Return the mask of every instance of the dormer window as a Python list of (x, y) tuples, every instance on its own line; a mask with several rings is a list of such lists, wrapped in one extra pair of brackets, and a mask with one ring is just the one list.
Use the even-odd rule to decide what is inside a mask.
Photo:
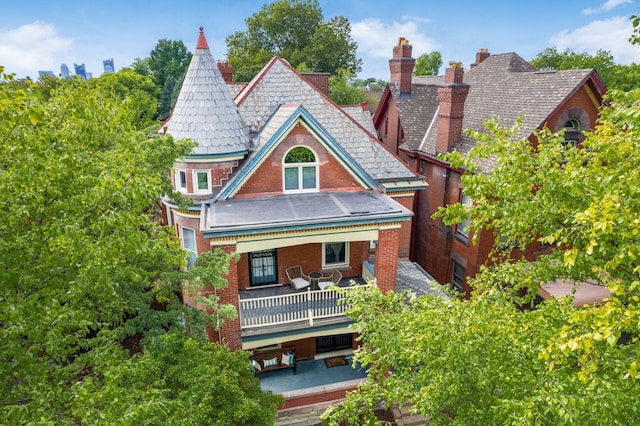
[(318, 164), (315, 155), (308, 147), (298, 146), (291, 149), (286, 155), (284, 160), (283, 169), (284, 192), (314, 192), (318, 190)]
[(210, 179), (210, 170), (194, 170), (193, 173), (194, 189), (194, 193), (198, 194), (209, 193), (211, 192)]

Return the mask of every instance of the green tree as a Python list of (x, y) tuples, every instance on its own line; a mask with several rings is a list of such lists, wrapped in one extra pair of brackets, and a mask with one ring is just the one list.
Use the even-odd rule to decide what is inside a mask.
[(414, 75), (418, 76), (427, 75), (439, 75), (439, 70), (442, 65), (442, 60), (441, 53), (437, 51), (432, 51), (432, 52), (421, 54), (417, 59), (415, 65), (414, 71)]
[(361, 103), (365, 100), (365, 95), (364, 88), (353, 85), (348, 79), (352, 76), (348, 70), (339, 70), (335, 76), (329, 77), (329, 96), (337, 105), (353, 105)]
[(608, 51), (598, 50), (594, 56), (584, 52), (576, 52), (570, 49), (559, 51), (555, 48), (548, 48), (536, 55), (531, 64), (540, 69), (564, 70), (571, 69), (582, 69), (595, 68), (601, 78), (608, 89), (616, 89), (628, 91), (639, 87), (638, 79), (639, 65), (633, 64), (628, 66), (616, 64), (613, 59), (613, 55)]
[(157, 86), (161, 88), (164, 87), (165, 82), (170, 76), (181, 82), (191, 61), (192, 54), (182, 41), (178, 41), (165, 39), (160, 39), (150, 54), (148, 61), (148, 65)]
[(247, 81), (274, 56), (279, 56), (287, 60), (295, 69), (303, 62), (314, 71), (334, 73), (339, 69), (349, 69), (354, 75), (361, 70), (361, 62), (355, 55), (357, 45), (351, 38), (351, 29), (347, 18), (340, 16), (335, 17), (325, 22), (317, 0), (279, 0), (273, 3), (264, 5), (261, 10), (246, 19), (247, 30), (239, 31), (227, 37), (228, 58), (231, 65), (236, 71), (235, 81)]
[(89, 84), (98, 88), (107, 94), (111, 94), (119, 100), (127, 103), (133, 114), (133, 123), (137, 129), (142, 130), (148, 128), (156, 123), (155, 117), (158, 103), (157, 101), (158, 91), (157, 87), (149, 76), (144, 76), (130, 69), (124, 69), (114, 73), (106, 73), (97, 78), (89, 80)]
[[(204, 328), (204, 314), (179, 303), (183, 280), (217, 286), (228, 257), (202, 258), (206, 264), (187, 273), (180, 272), (187, 258), (171, 231), (158, 223), (157, 199), (171, 192), (169, 173), (175, 159), (186, 155), (194, 146), (190, 141), (175, 141), (169, 136), (151, 138), (137, 128), (139, 106), (112, 93), (121, 89), (128, 100), (130, 92), (118, 84), (126, 80), (117, 75), (94, 83), (73, 79), (61, 83), (45, 96), (36, 83), (26, 85), (0, 84), (0, 205), (3, 211), (0, 234), (0, 424), (117, 424), (164, 423), (153, 416), (165, 407), (180, 407), (188, 422), (188, 378), (177, 376), (184, 384), (158, 378), (149, 367), (170, 354), (150, 349), (168, 333), (183, 335), (185, 322), (197, 330)], [(231, 312), (214, 298), (203, 300), (219, 314), (210, 320), (215, 326)], [(237, 378), (237, 362), (228, 370), (220, 364), (218, 381)], [(252, 396), (257, 386), (254, 381), (242, 381), (239, 385)], [(141, 355), (131, 356), (144, 348), (139, 344), (151, 346)], [(216, 358), (228, 359), (215, 348)], [(229, 398), (242, 396), (235, 389)], [(110, 405), (103, 412), (100, 401)], [(194, 397), (202, 390), (192, 387)]]
[[(357, 359), (370, 365), (369, 382), (348, 399), (343, 415), (334, 409), (329, 416), (335, 420), (357, 415), (355, 407), (371, 407), (382, 401), (414, 404), (416, 411), (431, 416), (434, 424), (630, 424), (640, 422), (640, 414), (632, 401), (640, 391), (640, 373), (637, 360), (640, 353), (640, 179), (633, 165), (640, 161), (640, 91), (608, 93), (597, 128), (586, 136), (582, 148), (565, 144), (563, 135), (540, 131), (533, 146), (528, 139), (516, 140), (517, 126), (506, 128), (495, 119), (487, 121), (487, 132), (470, 134), (478, 141), (467, 157), (455, 152), (443, 158), (466, 171), (462, 177), (463, 186), (474, 202), (472, 206), (453, 205), (442, 209), (438, 215), (449, 225), (470, 218), (470, 228), (500, 230), (500, 236), (522, 247), (536, 240), (548, 244), (549, 252), (534, 261), (510, 257), (510, 245), (494, 252), (491, 267), (485, 267), (470, 283), (476, 290), (470, 300), (414, 299), (399, 295), (362, 294), (355, 299), (352, 315), (364, 346)], [(575, 308), (566, 300), (547, 301), (532, 310), (520, 310), (515, 307), (533, 305), (538, 287), (557, 278), (575, 282), (589, 280), (609, 288), (611, 296), (607, 303)], [(497, 165), (490, 173), (480, 173), (478, 161), (491, 157)]]

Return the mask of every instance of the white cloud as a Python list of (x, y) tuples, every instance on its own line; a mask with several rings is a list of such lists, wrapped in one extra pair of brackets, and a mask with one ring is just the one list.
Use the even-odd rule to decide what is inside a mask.
[(413, 57), (436, 50), (438, 46), (434, 40), (424, 35), (424, 25), (418, 25), (429, 21), (428, 19), (412, 17), (407, 17), (407, 21), (399, 22), (394, 21), (390, 24), (385, 23), (376, 18), (368, 18), (351, 24), (351, 35), (358, 44), (357, 56), (363, 60), (363, 69), (359, 76), (363, 78), (375, 77), (387, 80), (389, 76), (388, 60), (392, 55), (392, 50), (400, 37), (408, 39), (413, 48)]
[(587, 15), (592, 14), (609, 11), (623, 4), (631, 4), (633, 0), (608, 0), (599, 7), (594, 9), (592, 8), (583, 9), (582, 13)]
[(551, 38), (550, 44), (561, 50), (569, 48), (575, 51), (593, 54), (599, 49), (611, 52), (616, 63), (628, 65), (633, 62), (640, 63), (640, 46), (632, 45), (629, 43), (628, 39), (633, 30), (632, 25), (628, 17), (616, 17), (605, 20), (596, 20), (584, 26), (571, 31), (565, 30)]
[(0, 65), (4, 65), (6, 73), (15, 73), (19, 77), (30, 76), (37, 79), (37, 70), (51, 70), (58, 75), (60, 63), (55, 60), (57, 55), (70, 51), (74, 39), (59, 37), (53, 25), (37, 21), (8, 31), (0, 32)]

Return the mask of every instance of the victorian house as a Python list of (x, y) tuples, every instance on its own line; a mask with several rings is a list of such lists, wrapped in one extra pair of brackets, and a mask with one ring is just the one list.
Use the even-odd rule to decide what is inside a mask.
[(286, 346), (293, 347), (300, 358), (312, 357), (319, 352), (352, 347), (353, 330), (335, 291), (331, 290), (330, 284), (344, 285), (348, 279), (362, 284), (373, 283), (386, 292), (395, 289), (398, 258), (408, 258), (416, 193), (427, 186), (423, 177), (408, 166), (376, 138), (370, 118), (359, 108), (344, 109), (333, 103), (327, 95), (327, 74), (299, 74), (283, 59), (274, 57), (251, 82), (241, 85), (225, 83), (220, 67), (213, 58), (201, 28), (195, 51), (171, 117), (164, 125), (164, 131), (177, 139), (189, 138), (198, 143), (192, 153), (176, 161), (172, 181), (175, 189), (194, 200), (190, 208), (182, 209), (169, 198), (163, 200), (165, 220), (175, 228), (184, 248), (195, 256), (218, 248), (239, 254), (238, 261), (232, 261), (227, 277), (228, 287), (218, 293), (222, 303), (234, 305), (239, 313), (238, 319), (226, 321), (219, 331), (208, 330), (210, 338), (238, 349)]
[[(458, 290), (467, 291), (466, 277), (475, 275), (485, 262), (496, 241), (496, 236), (487, 231), (482, 231), (477, 245), (470, 244), (471, 236), (465, 222), (450, 227), (431, 217), (440, 207), (460, 202), (467, 204), (474, 202), (465, 193), (460, 181), (464, 170), (452, 169), (449, 164), (439, 159), (437, 155), (455, 150), (465, 153), (475, 144), (474, 140), (466, 136), (465, 129), (484, 131), (484, 119), (497, 115), (501, 123), (511, 127), (519, 116), (523, 120), (517, 138), (527, 138), (535, 144), (534, 131), (546, 127), (553, 131), (565, 130), (565, 137), (569, 143), (579, 143), (583, 131), (592, 129), (596, 122), (605, 87), (594, 69), (557, 71), (538, 70), (515, 53), (491, 55), (487, 49), (482, 49), (477, 53), (475, 62), (466, 70), (454, 62), (445, 72), (444, 76), (412, 76), (415, 60), (412, 56), (412, 46), (402, 37), (393, 49), (393, 55), (389, 62), (391, 76), (374, 117), (374, 125), (381, 141), (394, 153), (400, 156), (415, 172), (425, 176), (430, 188), (418, 194), (414, 210), (415, 214), (411, 239), (410, 257), (442, 284), (449, 283)], [(536, 245), (522, 249), (524, 255), (532, 259), (544, 248)], [(481, 166), (484, 171), (490, 171), (494, 166), (489, 158)]]

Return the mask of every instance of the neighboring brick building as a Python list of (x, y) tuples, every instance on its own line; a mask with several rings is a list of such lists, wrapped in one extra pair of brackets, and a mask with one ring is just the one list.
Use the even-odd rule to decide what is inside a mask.
[[(218, 248), (241, 255), (232, 264), (227, 278), (229, 286), (218, 294), (222, 302), (236, 305), (240, 318), (226, 322), (219, 331), (209, 330), (210, 339), (223, 342), (236, 349), (251, 349), (276, 345), (294, 346), (298, 357), (312, 357), (320, 350), (319, 345), (352, 346), (350, 322), (335, 305), (336, 293), (328, 290), (292, 291), (285, 270), (299, 264), (305, 273), (316, 271), (326, 277), (337, 270), (346, 278), (363, 276), (363, 264), (371, 261), (378, 286), (386, 291), (395, 289), (396, 266), (399, 257), (408, 257), (415, 193), (427, 186), (423, 178), (377, 140), (368, 112), (362, 106), (338, 107), (327, 96), (327, 74), (301, 75), (282, 59), (274, 57), (249, 84), (226, 84), (220, 71), (228, 68), (215, 64), (202, 31), (172, 115), (162, 128), (175, 138), (190, 138), (198, 143), (192, 154), (177, 160), (172, 178), (175, 189), (194, 199), (194, 205), (186, 212), (170, 199), (162, 200), (167, 224), (174, 226), (184, 248), (196, 255)], [(270, 297), (259, 297), (265, 288)]]
[[(452, 283), (453, 287), (468, 291), (465, 278), (476, 274), (494, 245), (495, 235), (483, 230), (477, 245), (472, 245), (465, 223), (450, 227), (431, 217), (440, 207), (459, 202), (470, 203), (470, 199), (464, 196), (460, 177), (464, 170), (456, 170), (437, 158), (437, 154), (455, 150), (466, 154), (475, 142), (464, 134), (466, 129), (484, 131), (484, 119), (497, 115), (502, 123), (511, 126), (520, 115), (523, 121), (518, 138), (528, 138), (534, 143), (533, 131), (546, 127), (555, 132), (565, 127), (567, 139), (580, 140), (582, 131), (594, 128), (605, 87), (594, 70), (539, 71), (515, 53), (492, 55), (485, 49), (481, 49), (476, 56), (476, 61), (469, 70), (463, 70), (459, 64), (452, 63), (443, 76), (412, 76), (415, 60), (412, 56), (412, 46), (404, 39), (400, 39), (389, 62), (391, 77), (374, 117), (374, 125), (381, 141), (406, 161), (411, 168), (425, 177), (429, 185), (428, 189), (419, 193), (414, 209), (415, 216), (411, 240), (411, 259), (417, 262), (441, 284)], [(527, 247), (525, 255), (533, 258), (540, 250), (539, 246)], [(487, 171), (494, 167), (490, 159), (481, 165)]]

